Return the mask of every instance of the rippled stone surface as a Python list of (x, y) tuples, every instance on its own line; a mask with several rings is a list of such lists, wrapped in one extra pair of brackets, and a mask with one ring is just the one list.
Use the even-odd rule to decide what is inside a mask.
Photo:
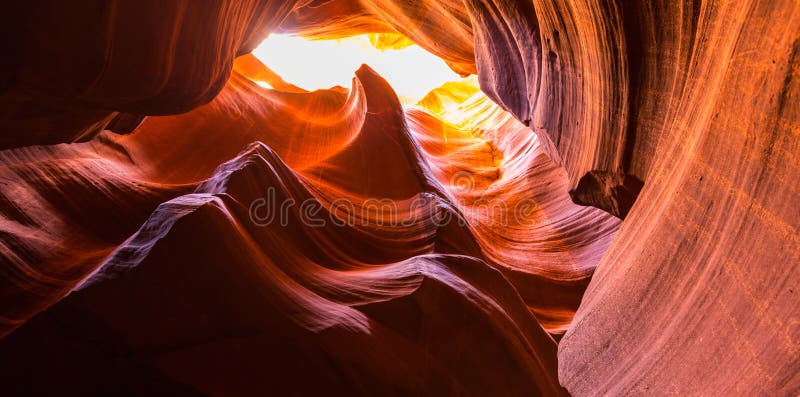
[[(8, 391), (138, 394), (466, 394), (470, 395), (795, 394), (799, 391), (798, 262), (800, 255), (798, 195), (800, 6), (792, 1), (755, 2), (431, 1), (251, 1), (31, 2), (6, 6), (5, 60), (0, 68), (0, 365)], [(433, 91), (415, 107), (402, 108), (390, 86), (366, 66), (357, 72), (351, 88), (306, 92), (285, 81), (247, 54), (272, 30), (325, 39), (363, 33), (389, 33), (379, 45), (389, 47), (398, 32), (438, 56), (461, 74), (476, 73), (480, 86), (451, 82)], [(285, 225), (265, 222), (257, 204), (272, 196), (276, 202), (313, 203), (317, 215), (345, 222), (316, 225), (298, 204), (287, 212)], [(391, 199), (392, 214), (338, 206), (343, 198), (362, 207), (372, 199)]]

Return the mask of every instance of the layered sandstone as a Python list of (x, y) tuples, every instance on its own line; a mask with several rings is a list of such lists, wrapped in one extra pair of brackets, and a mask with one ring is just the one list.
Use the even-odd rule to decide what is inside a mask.
[[(0, 84), (0, 362), (9, 393), (226, 394), (466, 394), (471, 395), (796, 394), (800, 388), (797, 263), (800, 258), (800, 211), (796, 206), (800, 145), (799, 110), (800, 5), (790, 0), (645, 2), (453, 0), (412, 2), (395, 0), (151, 2), (53, 1), (6, 4)], [(366, 66), (358, 71), (350, 88), (307, 92), (286, 82), (248, 54), (269, 32), (288, 32), (321, 39), (376, 32), (376, 46), (405, 45), (405, 37), (445, 60), (457, 73), (476, 74), (479, 85), (452, 82), (433, 91), (415, 107), (402, 108), (389, 84)], [(317, 214), (343, 223), (311, 224), (300, 207), (293, 207), (285, 224), (266, 223), (252, 205), (271, 195), (276, 201), (313, 202)], [(384, 197), (396, 205), (391, 215), (337, 206), (341, 197), (357, 204)]]

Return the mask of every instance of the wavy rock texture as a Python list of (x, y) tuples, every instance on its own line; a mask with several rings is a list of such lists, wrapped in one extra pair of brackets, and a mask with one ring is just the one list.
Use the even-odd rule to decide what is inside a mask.
[[(500, 230), (486, 214), (469, 211), (470, 196), (479, 195), (509, 203), (523, 199), (538, 183), (565, 184), (565, 175), (540, 151), (536, 135), (479, 94), (451, 100), (474, 125), (457, 127), (422, 107), (405, 114), (390, 87), (369, 69), (363, 68), (350, 91), (283, 92), (263, 89), (237, 71), (214, 101), (182, 116), (149, 117), (129, 136), (104, 133), (89, 143), (9, 150), (7, 178), (27, 194), (3, 194), (29, 228), (17, 231), (3, 255), (15, 261), (6, 271), (18, 272), (33, 265), (36, 275), (9, 274), (6, 332), (76, 288), (55, 306), (2, 341), (3, 356), (17, 358), (7, 375), (29, 380), (14, 384), (43, 391), (63, 387), (83, 391), (156, 391), (317, 393), (321, 392), (458, 393), (562, 394), (556, 375), (556, 342), (574, 313), (595, 263), (610, 242), (619, 222), (604, 212), (570, 204), (565, 193), (533, 195), (525, 218)], [(284, 224), (254, 224), (251, 204), (261, 199), (315, 203), (326, 219), (355, 219), (352, 225), (305, 223), (301, 208), (293, 208)], [(497, 180), (468, 192), (450, 185), (455, 170), (485, 171), (490, 166)], [(398, 207), (390, 214), (337, 207), (331, 201), (344, 196), (359, 204), (375, 197), (393, 199)], [(272, 76), (247, 57), (236, 65), (249, 76)], [(40, 364), (65, 355), (73, 357), (67, 367), (57, 362), (47, 366), (43, 378), (30, 376)], [(606, 226), (571, 233), (586, 218)], [(486, 361), (494, 363), (504, 376), (479, 370)], [(97, 384), (85, 376), (99, 371), (109, 378)], [(46, 346), (35, 344), (42, 335), (61, 342)], [(58, 203), (58, 192), (72, 192), (69, 203)], [(282, 368), (273, 377), (257, 376), (266, 369)], [(494, 247), (490, 241), (500, 238), (517, 242)], [(58, 222), (48, 222), (36, 216), (59, 214)], [(94, 216), (80, 218), (81, 208), (93, 208)], [(67, 236), (62, 231), (69, 225), (83, 227)], [(314, 373), (318, 382), (304, 383), (306, 373)], [(494, 159), (508, 149), (510, 162)], [(555, 231), (571, 236), (553, 240)], [(395, 216), (402, 226), (386, 225)]]
[[(792, 1), (490, 1), (255, 0), (251, 1), (30, 2), (5, 5), (0, 92), (0, 360), (4, 390), (11, 394), (236, 395), (266, 394), (527, 395), (793, 395), (800, 392), (799, 304), (800, 215), (794, 181), (800, 177), (799, 83), (800, 5)], [(351, 88), (307, 92), (284, 81), (247, 53), (272, 30), (323, 39), (375, 32), (375, 44), (385, 48), (407, 44), (404, 36), (445, 60), (457, 73), (476, 73), (481, 92), (470, 82), (445, 83), (413, 107), (403, 110), (390, 86), (366, 66), (357, 72)], [(281, 214), (267, 212), (269, 200), (297, 203)], [(374, 199), (392, 199), (389, 216)], [(358, 206), (340, 206), (342, 197)], [(308, 218), (330, 220), (321, 226)]]
[(444, 185), (473, 227), (482, 250), (493, 264), (501, 269), (527, 302), (542, 325), (558, 337), (566, 329), (596, 264), (612, 239), (619, 225), (618, 220), (596, 209), (572, 204), (566, 192), (566, 175), (545, 153), (536, 134), (497, 106), (481, 93), (464, 98), (467, 93), (462, 87), (447, 85), (430, 93), (421, 103), (427, 110), (412, 109), (408, 111), (408, 121), (429, 161), (433, 175)]

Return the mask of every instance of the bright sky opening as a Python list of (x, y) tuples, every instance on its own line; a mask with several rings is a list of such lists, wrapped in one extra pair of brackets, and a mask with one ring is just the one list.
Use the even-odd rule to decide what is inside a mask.
[(347, 38), (331, 40), (310, 40), (291, 35), (272, 34), (253, 51), (254, 55), (286, 81), (306, 90), (312, 90), (329, 88), (337, 85), (349, 88), (355, 71), (363, 64), (367, 64), (389, 82), (404, 105), (414, 104), (424, 97), (429, 91), (449, 81), (459, 80), (462, 78), (450, 69), (443, 60), (416, 45), (412, 45), (401, 49), (379, 50), (372, 45), (368, 35), (360, 35)]

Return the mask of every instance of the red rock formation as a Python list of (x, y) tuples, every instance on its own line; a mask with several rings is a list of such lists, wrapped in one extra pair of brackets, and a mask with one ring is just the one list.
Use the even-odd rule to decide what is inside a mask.
[(228, 0), (205, 4), (188, 0), (165, 2), (158, 0), (130, 2), (90, 0), (74, 2), (50, 1), (7, 3), (4, 24), (9, 33), (4, 35), (4, 56), (11, 61), (2, 63), (0, 86), (1, 130), (0, 149), (89, 139), (104, 128), (110, 114), (116, 111), (147, 115), (179, 113), (192, 109), (214, 98), (228, 79), (234, 57), (249, 52), (292, 10), (297, 1)]
[(794, 2), (750, 2), (712, 6), (704, 4), (694, 12), (694, 30), (682, 34), (680, 47), (694, 43), (681, 78), (682, 89), (640, 91), (642, 102), (665, 107), (652, 119), (645, 119), (637, 137), (654, 150), (643, 190), (612, 245), (601, 262), (570, 331), (559, 346), (560, 381), (575, 395), (636, 394), (655, 390), (678, 394), (755, 394), (794, 395), (800, 390), (800, 363), (796, 264), (800, 258), (800, 213), (794, 181), (800, 175), (798, 114), (800, 33), (800, 7)]
[[(134, 382), (157, 375), (143, 390), (173, 390), (183, 384), (202, 392), (219, 389), (234, 392), (311, 392), (359, 390), (412, 393), (459, 392), (562, 393), (555, 376), (555, 343), (531, 313), (529, 306), (556, 319), (548, 328), (563, 329), (562, 311), (573, 312), (578, 304), (574, 299), (548, 301), (541, 296), (520, 296), (513, 284), (554, 276), (531, 268), (517, 269), (510, 281), (494, 268), (503, 268), (484, 255), (471, 230), (454, 222), (464, 216), (429, 170), (405, 124), (401, 107), (388, 85), (367, 69), (363, 69), (349, 94), (336, 91), (289, 93), (266, 90), (237, 73), (214, 102), (181, 116), (150, 117), (132, 134), (124, 137), (106, 133), (91, 143), (62, 146), (61, 160), (114, 151), (121, 177), (100, 192), (77, 194), (73, 207), (96, 207), (95, 218), (84, 220), (86, 234), (64, 241), (58, 230), (42, 229), (51, 240), (41, 242), (20, 232), (22, 244), (8, 256), (38, 245), (87, 247), (91, 235), (101, 234), (108, 243), (79, 265), (44, 256), (17, 263), (10, 270), (34, 263), (55, 282), (34, 294), (21, 282), (6, 288), (18, 296), (13, 306), (20, 320), (49, 305), (69, 289), (80, 287), (43, 316), (4, 339), (0, 351), (21, 361), (11, 373), (45, 390), (64, 381), (76, 390), (91, 391), (97, 386), (75, 373), (103, 371), (114, 385), (126, 376), (125, 370), (104, 369), (115, 356), (140, 357), (122, 366), (134, 366)], [(302, 221), (303, 212), (294, 207), (285, 225), (277, 222), (264, 225), (253, 222), (250, 204), (270, 195), (276, 202), (313, 200), (324, 212), (333, 210), (329, 197), (351, 197), (356, 203), (375, 196), (396, 199), (402, 227), (385, 225), (371, 212), (352, 213), (359, 221), (347, 228), (331, 224), (321, 228)], [(128, 239), (98, 229), (104, 216), (118, 213), (122, 195), (142, 195), (140, 202), (126, 205), (151, 212), (125, 213), (123, 218), (145, 224)], [(62, 186), (67, 177), (20, 180), (42, 192), (92, 189), (109, 168), (89, 163), (74, 187)], [(48, 366), (44, 385), (27, 376), (41, 359), (67, 354), (69, 348), (75, 360), (70, 368)], [(8, 178), (23, 178), (39, 165), (20, 161)], [(98, 357), (80, 339), (115, 344)], [(246, 370), (282, 369), (279, 377), (255, 378)], [(558, 282), (585, 287), (585, 270)], [(62, 341), (54, 346), (35, 346), (36, 334)], [(494, 362), (505, 376), (479, 370), (482, 362)], [(452, 216), (453, 224), (436, 224), (436, 213)], [(70, 214), (65, 210), (50, 209), (51, 202), (42, 199), (43, 212)], [(322, 380), (303, 385), (302, 376), (310, 371)], [(98, 260), (102, 265), (82, 284), (79, 275), (86, 275)], [(217, 367), (219, 355), (232, 365), (226, 369)], [(409, 206), (405, 203), (422, 198), (424, 206)], [(71, 278), (55, 277), (68, 270), (77, 275)], [(161, 195), (145, 194), (157, 186)], [(60, 256), (70, 258), (76, 254), (69, 250)], [(313, 108), (314, 120), (303, 113)], [(22, 149), (7, 152), (22, 157)], [(236, 156), (235, 146), (247, 148)], [(562, 273), (574, 273), (570, 264)], [(434, 117), (417, 111), (417, 117)]]
[[(255, 0), (251, 1), (29, 2), (7, 6), (0, 85), (0, 367), (7, 394), (421, 394), (516, 395), (743, 394), (794, 395), (800, 390), (797, 263), (800, 258), (800, 216), (793, 182), (800, 177), (799, 69), (800, 5), (789, 0), (732, 2), (506, 1)], [(402, 109), (390, 86), (367, 67), (359, 70), (351, 88), (307, 92), (286, 82), (247, 53), (272, 30), (321, 38), (366, 33), (400, 33), (445, 60), (456, 72), (477, 73), (481, 88), (453, 82), (431, 92), (416, 108)], [(268, 222), (267, 199), (292, 203), (282, 223)], [(364, 205), (391, 198), (392, 211)], [(253, 80), (267, 81), (275, 90), (260, 88)]]

